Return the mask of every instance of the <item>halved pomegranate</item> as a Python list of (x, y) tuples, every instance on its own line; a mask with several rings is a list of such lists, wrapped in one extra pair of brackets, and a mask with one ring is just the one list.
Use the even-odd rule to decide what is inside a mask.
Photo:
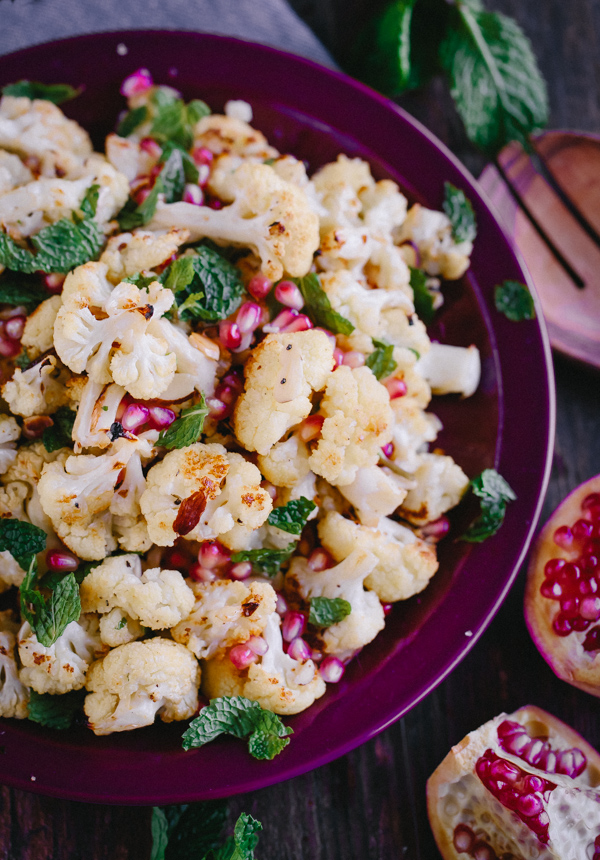
[(551, 715), (534, 706), (526, 706), (509, 715), (502, 714), (468, 735), (452, 749), (427, 782), (428, 815), (435, 838), (444, 860), (564, 860), (600, 860), (600, 754), (575, 731)]
[(600, 475), (580, 485), (560, 504), (538, 536), (530, 561), (525, 598), (525, 619), (531, 635), (542, 655), (558, 677), (596, 696), (600, 696)]

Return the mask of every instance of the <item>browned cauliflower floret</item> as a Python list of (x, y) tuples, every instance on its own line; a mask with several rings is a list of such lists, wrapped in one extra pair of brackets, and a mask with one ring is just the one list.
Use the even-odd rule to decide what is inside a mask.
[(469, 266), (473, 246), (471, 241), (456, 243), (453, 238), (451, 222), (447, 215), (442, 212), (427, 209), (418, 203), (411, 207), (405, 220), (394, 234), (395, 241), (399, 244), (410, 241), (417, 245), (421, 259), (421, 265), (429, 275), (441, 275), (444, 279), (454, 280), (460, 278)]
[(352, 483), (359, 468), (376, 464), (379, 458), (381, 447), (391, 441), (393, 417), (387, 389), (379, 383), (368, 367), (351, 368), (341, 365), (328, 378), (320, 410), (325, 419), (319, 440), (309, 459), (309, 464), (313, 472), (323, 477), (332, 484), (341, 486)]
[(56, 316), (62, 303), (61, 296), (57, 295), (45, 300), (28, 316), (20, 343), (25, 348), (30, 359), (34, 359), (53, 348), (53, 332)]
[(268, 491), (260, 487), (261, 477), (258, 468), (238, 454), (229, 452), (220, 444), (196, 444), (173, 451), (148, 471), (146, 488), (140, 500), (141, 510), (147, 522), (149, 535), (153, 542), (161, 546), (172, 546), (179, 535), (191, 540), (211, 540), (217, 537), (227, 546), (233, 549), (244, 549), (252, 532), (264, 523), (273, 507)]
[(42, 645), (28, 622), (24, 623), (19, 632), (18, 641), (19, 655), (23, 667), (20, 672), (20, 680), (27, 686), (39, 693), (62, 694), (72, 690), (80, 689), (84, 686), (87, 671), (92, 661), (105, 653), (107, 649), (100, 641), (98, 626), (98, 618), (94, 616), (83, 616), (77, 621), (70, 622), (61, 635), (52, 645), (47, 647)]
[(99, 621), (99, 629), (101, 642), (110, 648), (114, 648), (123, 645), (141, 638), (146, 634), (146, 630), (138, 621), (131, 618), (123, 609), (116, 607), (105, 614), (101, 615)]
[(204, 583), (193, 583), (191, 587), (196, 597), (192, 612), (171, 630), (172, 639), (185, 645), (199, 658), (207, 659), (222, 655), (225, 650), (238, 643), (246, 642), (251, 636), (260, 636), (265, 628), (269, 615), (276, 610), (276, 593), (269, 583), (253, 582), (248, 585), (238, 581), (215, 581)]
[(130, 730), (152, 724), (157, 714), (165, 722), (189, 719), (197, 711), (200, 670), (197, 660), (187, 648), (173, 641), (161, 638), (154, 638), (140, 642), (131, 642), (114, 648), (102, 659), (92, 664), (87, 675), (86, 687), (89, 692), (85, 699), (84, 708), (90, 726), (96, 735), (104, 735), (114, 732)]
[(234, 433), (246, 449), (264, 455), (268, 454), (271, 448), (291, 428), (308, 416), (312, 408), (311, 396), (313, 391), (322, 391), (334, 367), (333, 348), (325, 332), (314, 330), (287, 334), (269, 334), (253, 351), (245, 366), (245, 389), (237, 402), (234, 414)]
[(27, 718), (28, 712), (29, 689), (20, 681), (16, 657), (16, 636), (20, 626), (15, 622), (11, 611), (2, 611), (0, 615), (0, 716), (22, 719)]
[(188, 238), (188, 232), (184, 230), (174, 230), (164, 233), (154, 233), (147, 231), (140, 230), (135, 233), (122, 233), (110, 238), (107, 245), (100, 258), (100, 262), (108, 266), (107, 275), (108, 280), (115, 284), (142, 271), (152, 270), (169, 259)]
[(427, 381), (434, 394), (458, 393), (466, 397), (471, 396), (476, 390), (479, 384), (481, 373), (481, 362), (479, 350), (473, 345), (467, 347), (455, 346), (433, 342), (428, 353), (420, 358), (416, 368)]
[(296, 661), (288, 654), (284, 653), (279, 616), (273, 611), (262, 634), (269, 648), (259, 661), (242, 670), (237, 669), (227, 656), (206, 661), (204, 665), (202, 691), (209, 697), (240, 695), (258, 702), (262, 707), (282, 715), (296, 714), (311, 706), (325, 691), (325, 685), (312, 660)]
[(318, 530), (322, 543), (339, 563), (359, 548), (373, 554), (377, 560), (376, 566), (364, 581), (365, 587), (374, 591), (382, 602), (393, 602), (406, 599), (423, 590), (438, 568), (435, 548), (421, 540), (409, 529), (394, 521), (383, 518), (375, 528), (359, 525), (331, 510), (319, 523)]
[(234, 202), (219, 211), (185, 202), (158, 204), (155, 215), (148, 227), (154, 230), (176, 228), (189, 230), (191, 241), (208, 237), (224, 244), (233, 244), (252, 249), (260, 257), (264, 274), (274, 280), (281, 278), (284, 272), (297, 277), (303, 276), (309, 271), (318, 243), (318, 220), (304, 192), (296, 186), (281, 179), (271, 167), (265, 164), (244, 163), (230, 175), (224, 191)]
[(54, 355), (47, 355), (31, 367), (23, 371), (17, 367), (14, 372), (13, 377), (2, 386), (2, 395), (8, 404), (12, 413), (25, 417), (30, 417), (36, 415), (48, 415), (53, 413), (60, 407), (69, 403), (69, 396), (65, 384), (71, 375)]
[(457, 505), (469, 486), (469, 479), (451, 457), (432, 453), (426, 453), (418, 455), (418, 465), (411, 476), (417, 485), (409, 491), (399, 510), (401, 516), (416, 525), (423, 525), (438, 518), (448, 510)]
[(390, 468), (374, 465), (359, 468), (354, 479), (351, 483), (339, 487), (341, 493), (353, 506), (358, 518), (363, 525), (375, 526), (381, 518), (387, 516), (395, 511), (406, 496), (407, 490), (412, 484), (406, 479), (395, 473)]
[(111, 557), (95, 568), (84, 578), (80, 588), (82, 611), (104, 614), (115, 608), (122, 609), (128, 617), (153, 630), (172, 628), (189, 614), (194, 604), (194, 595), (179, 571), (156, 568), (148, 569), (143, 572), (140, 556), (131, 554)]
[(212, 114), (200, 119), (196, 124), (194, 130), (194, 146), (204, 146), (216, 155), (226, 153), (238, 156), (257, 158), (261, 161), (278, 157), (278, 151), (269, 145), (264, 135), (244, 121), (235, 117), (218, 114)]
[(17, 456), (16, 443), (21, 433), (21, 429), (15, 419), (9, 415), (0, 414), (0, 475), (4, 474), (14, 462)]
[(278, 487), (295, 488), (305, 480), (310, 473), (310, 468), (308, 463), (309, 453), (307, 445), (296, 435), (292, 434), (286, 441), (276, 443), (265, 456), (259, 455), (258, 462), (261, 472), (266, 479)]
[(67, 176), (80, 170), (84, 161), (93, 151), (88, 134), (75, 122), (66, 118), (60, 109), (48, 100), (33, 100), (23, 97), (4, 96), (0, 101), (0, 147), (24, 156), (33, 156), (40, 159), (42, 176)]

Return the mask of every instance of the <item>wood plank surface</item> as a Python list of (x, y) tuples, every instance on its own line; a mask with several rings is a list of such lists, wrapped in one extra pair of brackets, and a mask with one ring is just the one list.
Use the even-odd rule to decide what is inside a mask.
[[(523, 571), (491, 627), (450, 677), (402, 720), (374, 740), (328, 766), (278, 786), (230, 800), (230, 822), (244, 809), (263, 822), (264, 830), (257, 854), (263, 860), (435, 860), (439, 857), (428, 826), (425, 805), (425, 780), (449, 749), (471, 729), (500, 712), (531, 702), (551, 711), (578, 729), (591, 742), (600, 747), (600, 701), (557, 680), (532, 644), (522, 619)], [(59, 801), (5, 788), (0, 789), (0, 860), (146, 860), (150, 855), (149, 809), (123, 808)], [(600, 0), (544, 0), (487, 0), (488, 8), (503, 11), (518, 19), (530, 37), (549, 85), (552, 128), (576, 128), (600, 131)], [(556, 358), (558, 421), (554, 465), (544, 513), (545, 518), (571, 488), (600, 470), (599, 374)], [(444, 140), (476, 172), (483, 163), (467, 142), (442, 81), (435, 80), (424, 92), (403, 97), (399, 102)], [(293, 0), (292, 4), (335, 55), (374, 5), (366, 0)]]

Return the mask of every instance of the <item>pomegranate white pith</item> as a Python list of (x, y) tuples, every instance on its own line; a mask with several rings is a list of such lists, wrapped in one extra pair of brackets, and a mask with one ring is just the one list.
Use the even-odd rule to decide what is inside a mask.
[(538, 536), (530, 561), (525, 599), (525, 617), (531, 636), (541, 653), (558, 677), (596, 696), (600, 696), (600, 476), (596, 476), (578, 487), (561, 503)]
[(590, 860), (600, 860), (600, 755), (576, 732), (549, 714), (533, 706), (527, 706), (510, 715), (502, 714), (471, 733), (452, 749), (430, 778), (427, 785), (428, 815), (436, 841), (445, 860)]

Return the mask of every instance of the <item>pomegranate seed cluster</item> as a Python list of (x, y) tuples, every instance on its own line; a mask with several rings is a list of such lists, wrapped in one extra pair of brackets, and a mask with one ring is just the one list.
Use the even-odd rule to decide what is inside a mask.
[(563, 638), (574, 632), (586, 633), (583, 643), (584, 651), (594, 651), (600, 649), (600, 626), (595, 624), (600, 618), (600, 493), (592, 493), (584, 498), (581, 504), (581, 517), (570, 526), (564, 525), (555, 530), (553, 539), (556, 546), (573, 554), (578, 553), (571, 561), (558, 555), (547, 562), (544, 569), (545, 578), (540, 587), (540, 592), (544, 597), (558, 602), (561, 608), (554, 618), (552, 624), (554, 632)]
[[(422, 592), (437, 569), (436, 543), (449, 531), (448, 511), (458, 504), (470, 481), (451, 456), (432, 447), (441, 424), (428, 410), (432, 392), (469, 395), (477, 388), (479, 359), (476, 347), (455, 347), (451, 361), (430, 338), (415, 309), (410, 266), (422, 269), (424, 286), (440, 301), (440, 279), (455, 281), (468, 269), (472, 242), (456, 243), (448, 216), (409, 203), (394, 181), (374, 179), (368, 162), (346, 156), (311, 170), (293, 155), (278, 152), (248, 120), (252, 106), (233, 100), (218, 114), (198, 98), (186, 104), (174, 88), (156, 85), (148, 69), (137, 69), (121, 85), (127, 104), (103, 153), (94, 153), (87, 133), (53, 105), (21, 104), (32, 123), (47, 123), (48, 151), (35, 160), (22, 158), (8, 208), (0, 192), (0, 227), (13, 253), (0, 280), (23, 278), (24, 302), (0, 305), (0, 361), (4, 407), (0, 419), (0, 499), (10, 500), (0, 516), (33, 527), (43, 543), (24, 600), (31, 600), (26, 618), (2, 616), (15, 641), (5, 672), (18, 691), (20, 707), (0, 705), (0, 716), (23, 716), (30, 691), (58, 695), (86, 688), (85, 715), (97, 735), (193, 716), (201, 700), (239, 694), (283, 715), (298, 714), (344, 678), (352, 659), (382, 631), (395, 603)], [(52, 256), (32, 250), (53, 240), (47, 229), (61, 217), (53, 197), (30, 204), (37, 183), (50, 179), (74, 205), (60, 227), (75, 247), (56, 247)], [(19, 587), (26, 574), (18, 544), (0, 555), (0, 587)], [(59, 629), (41, 623), (51, 592), (58, 589), (68, 603)], [(78, 239), (81, 221), (99, 244), (92, 254)], [(79, 669), (70, 671), (66, 655), (76, 653)], [(5, 96), (0, 103), (0, 116), (11, 107)]]

